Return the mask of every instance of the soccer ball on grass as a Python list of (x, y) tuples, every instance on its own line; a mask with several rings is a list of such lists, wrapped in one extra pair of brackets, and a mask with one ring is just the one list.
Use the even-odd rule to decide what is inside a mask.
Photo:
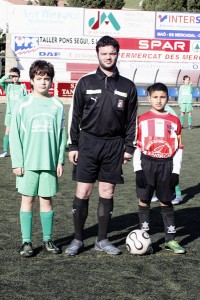
[(132, 254), (141, 255), (149, 253), (151, 248), (151, 240), (149, 235), (146, 231), (138, 229), (132, 231), (127, 235), (126, 242), (126, 247), (128, 251)]

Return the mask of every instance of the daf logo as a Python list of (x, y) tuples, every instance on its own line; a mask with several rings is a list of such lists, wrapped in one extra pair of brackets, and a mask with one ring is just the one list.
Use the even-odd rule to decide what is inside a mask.
[(39, 56), (46, 57), (57, 57), (61, 55), (61, 53), (59, 52), (43, 51), (40, 51), (39, 54)]

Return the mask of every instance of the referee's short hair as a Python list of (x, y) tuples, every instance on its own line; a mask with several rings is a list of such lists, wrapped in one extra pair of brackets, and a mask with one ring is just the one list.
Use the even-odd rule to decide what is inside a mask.
[(108, 36), (102, 36), (104, 37), (100, 38), (96, 45), (96, 50), (97, 54), (99, 52), (99, 48), (102, 47), (109, 46), (113, 46), (116, 50), (118, 55), (120, 47), (118, 41), (112, 37)]

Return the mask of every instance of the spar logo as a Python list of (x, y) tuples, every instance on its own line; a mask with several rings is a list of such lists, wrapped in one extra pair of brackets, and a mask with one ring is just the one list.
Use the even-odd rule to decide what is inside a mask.
[(119, 31), (121, 27), (120, 26), (118, 22), (114, 16), (113, 13), (106, 14), (105, 12), (101, 13), (102, 12), (98, 11), (97, 17), (93, 17), (89, 19), (88, 23), (89, 27), (93, 30), (97, 30), (103, 24), (107, 25), (111, 24), (117, 32), (118, 31)]
[(164, 51), (171, 52), (169, 51), (176, 52), (189, 52), (190, 50), (190, 41), (182, 40), (176, 41), (178, 40), (168, 40), (150, 39), (144, 39), (142, 40), (136, 40), (136, 41), (138, 44), (137, 49), (142, 50), (147, 50)]

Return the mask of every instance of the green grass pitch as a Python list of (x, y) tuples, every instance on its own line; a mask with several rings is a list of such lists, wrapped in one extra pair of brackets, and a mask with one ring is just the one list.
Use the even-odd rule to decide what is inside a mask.
[[(65, 255), (64, 250), (73, 237), (73, 228), (71, 207), (76, 185), (71, 180), (71, 166), (68, 161), (66, 152), (66, 161), (64, 174), (60, 181), (60, 191), (54, 199), (55, 218), (53, 238), (62, 248), (63, 253), (57, 256), (48, 255), (41, 250), (42, 238), (37, 199), (34, 210), (33, 243), (36, 255), (28, 259), (22, 259), (17, 251), (21, 240), (19, 218), (20, 197), (15, 190), (15, 178), (12, 173), (10, 157), (0, 160), (0, 287), (0, 299), (5, 300), (33, 299), (82, 300), (95, 300), (99, 299), (106, 300), (116, 299), (121, 300), (199, 300), (199, 285), (200, 271), (199, 267), (200, 253), (199, 249), (200, 243), (199, 237), (200, 231), (200, 183), (199, 179), (200, 163), (200, 148), (199, 144), (200, 128), (200, 108), (194, 108), (193, 115), (193, 130), (184, 129), (182, 134), (184, 147), (183, 164), (180, 179), (180, 184), (184, 198), (183, 202), (175, 207), (175, 214), (177, 229), (177, 239), (188, 252), (184, 255), (175, 255), (164, 250), (163, 226), (158, 203), (153, 203), (151, 207), (151, 237), (155, 250), (155, 254), (143, 256), (135, 256), (128, 253), (125, 247), (125, 240), (128, 233), (132, 230), (138, 228), (137, 205), (135, 190), (135, 178), (131, 162), (124, 167), (125, 184), (116, 187), (115, 198), (115, 203), (109, 236), (110, 240), (122, 250), (122, 255), (116, 257), (95, 253), (93, 247), (97, 232), (97, 218), (96, 213), (98, 198), (96, 185), (90, 201), (89, 213), (85, 229), (85, 251), (76, 257), (69, 257)], [(5, 105), (0, 103), (0, 143), (3, 143)], [(150, 107), (139, 107), (139, 113), (146, 111)], [(65, 108), (67, 113), (69, 107), (66, 104)]]

